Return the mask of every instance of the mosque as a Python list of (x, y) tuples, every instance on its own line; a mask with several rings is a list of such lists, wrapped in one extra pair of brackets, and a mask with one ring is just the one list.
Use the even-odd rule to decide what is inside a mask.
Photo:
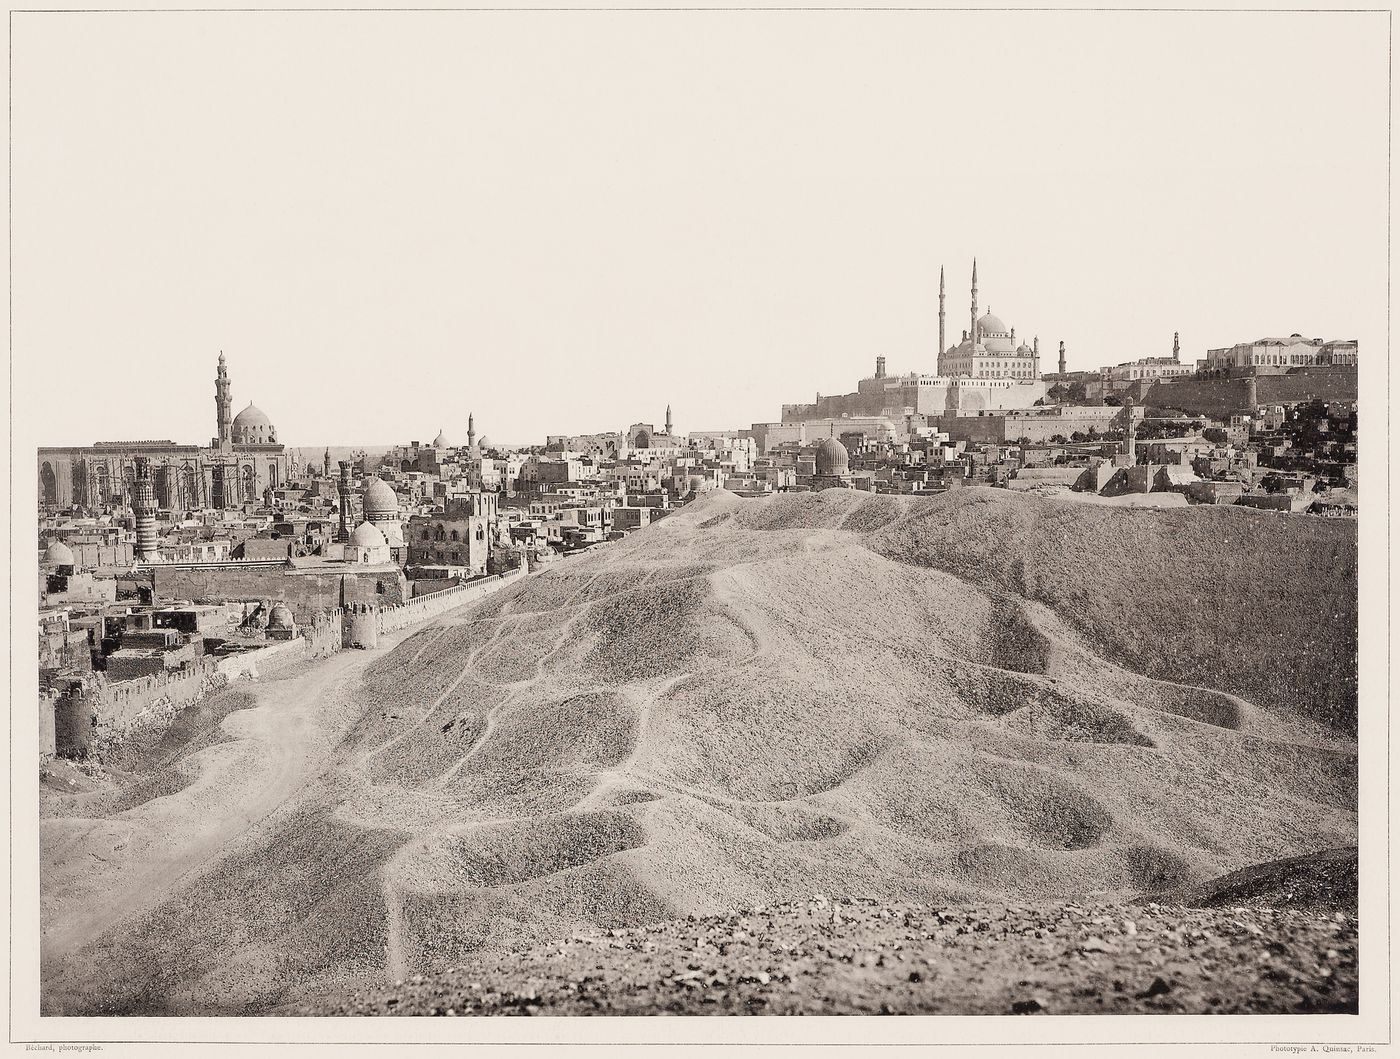
[(814, 403), (783, 405), (782, 423), (789, 424), (852, 417), (882, 417), (897, 421), (902, 417), (916, 414), (932, 418), (974, 415), (984, 411), (1027, 408), (1046, 396), (1047, 385), (1041, 378), (1038, 340), (1017, 342), (1016, 331), (990, 312), (978, 316), (977, 264), (973, 260), (969, 325), (958, 344), (949, 347), (946, 340), (946, 286), (944, 274), (940, 269), (939, 312), (939, 339), (936, 374), (887, 375), (884, 355), (876, 358), (874, 374), (859, 381), (856, 393), (824, 397), (819, 393)]
[(205, 508), (228, 509), (262, 501), (266, 491), (284, 484), (289, 478), (289, 457), (270, 418), (251, 402), (235, 416), (225, 355), (219, 354), (215, 383), (217, 433), (208, 446), (182, 445), (168, 440), (103, 442), (90, 446), (40, 448), (37, 453), (41, 503), (45, 506), (99, 511), (131, 505), (138, 457), (149, 460), (157, 508), (162, 512), (181, 513)]

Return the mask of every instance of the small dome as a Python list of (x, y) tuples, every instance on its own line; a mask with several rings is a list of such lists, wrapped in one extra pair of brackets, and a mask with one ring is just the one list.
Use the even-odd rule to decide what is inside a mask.
[(816, 473), (820, 476), (839, 476), (847, 474), (849, 469), (849, 455), (844, 445), (837, 438), (828, 438), (819, 445), (816, 454)]
[(445, 435), (444, 431), (441, 430), (432, 443), (432, 447), (437, 448), (444, 448), (449, 447), (450, 444)]
[(267, 415), (250, 402), (248, 406), (235, 417), (232, 424), (232, 439), (235, 443), (248, 444), (273, 443), (276, 439), (275, 429)]
[(351, 543), (357, 547), (374, 548), (387, 546), (387, 540), (382, 532), (369, 522), (362, 522), (355, 529), (351, 538)]
[(983, 346), (988, 352), (1009, 354), (1013, 352), (1013, 344), (1009, 337), (1005, 335), (988, 336), (983, 334)]
[(363, 495), (363, 506), (365, 518), (370, 521), (397, 519), (399, 514), (399, 502), (394, 490), (383, 479), (375, 477), (369, 480)]
[(998, 335), (1009, 335), (1009, 330), (1000, 318), (989, 312), (977, 321), (980, 336)]
[(44, 554), (44, 563), (62, 566), (72, 566), (76, 564), (75, 556), (71, 549), (61, 541), (54, 540), (47, 548)]
[(271, 608), (268, 620), (267, 629), (289, 629), (294, 626), (292, 611), (283, 603), (279, 603)]
[(485, 436), (483, 436), (478, 439), (477, 446), (479, 449), (484, 450), (494, 447), (490, 439)]

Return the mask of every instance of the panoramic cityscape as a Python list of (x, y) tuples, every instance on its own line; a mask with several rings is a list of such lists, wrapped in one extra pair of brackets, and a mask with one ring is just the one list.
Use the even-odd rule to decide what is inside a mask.
[(1385, 563), (1392, 25), (1387, 12), (920, 8), (505, 8), (13, 12), (11, 50), (12, 702), (11, 1044), (34, 1050), (462, 1046), (627, 1046), (1024, 1048), (1363, 1050), (1390, 1040)]

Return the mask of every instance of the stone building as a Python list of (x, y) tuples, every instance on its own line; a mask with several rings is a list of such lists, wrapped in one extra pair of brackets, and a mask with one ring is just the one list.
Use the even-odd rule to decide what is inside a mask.
[(406, 532), (409, 564), (416, 567), (449, 568), (447, 576), (475, 576), (486, 572), (491, 550), (491, 537), (497, 513), (497, 495), (492, 492), (476, 492), (465, 498), (450, 501), (443, 512), (411, 517)]
[(1331, 366), (1357, 366), (1357, 342), (1353, 340), (1326, 341), (1320, 338), (1306, 339), (1295, 333), (1287, 337), (1267, 337), (1251, 342), (1239, 343), (1231, 347), (1208, 350), (1203, 367), (1207, 371), (1227, 373), (1250, 369), (1281, 370), (1302, 367)]
[(37, 456), (41, 504), (51, 507), (100, 511), (132, 506), (136, 485), (137, 459), (148, 459), (156, 508), (161, 512), (180, 513), (201, 509), (228, 509), (261, 502), (267, 490), (277, 488), (289, 479), (288, 455), (267, 415), (250, 403), (236, 418), (232, 414), (231, 384), (224, 355), (220, 354), (215, 383), (217, 433), (208, 446), (184, 445), (167, 440), (102, 442), (89, 446), (39, 448)]

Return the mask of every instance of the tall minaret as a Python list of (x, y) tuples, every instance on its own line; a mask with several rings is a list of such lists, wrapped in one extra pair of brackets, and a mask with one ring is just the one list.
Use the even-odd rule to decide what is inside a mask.
[(974, 351), (977, 341), (977, 324), (978, 312), (977, 289), (977, 266), (975, 257), (972, 272), (971, 295), (971, 325), (969, 333)]
[(323, 477), (329, 479), (332, 475), (331, 458), (329, 447), (324, 450), (323, 465)]
[(1179, 332), (1174, 332), (1173, 349), (1173, 360), (1176, 364), (1180, 362)]
[(1067, 374), (1066, 365), (1066, 361), (1065, 344), (1063, 340), (1059, 341), (1059, 373), (1062, 377)]
[(134, 458), (135, 468), (132, 495), (132, 504), (135, 520), (135, 553), (140, 560), (151, 561), (158, 557), (157, 546), (156, 505), (149, 458), (138, 456)]
[(339, 526), (337, 536), (337, 541), (343, 543), (349, 542), (351, 536), (350, 523), (350, 502), (351, 488), (350, 481), (351, 465), (349, 461), (341, 460), (339, 464), (339, 479), (338, 486), (339, 508)]
[(219, 355), (216, 379), (216, 404), (218, 436), (217, 441), (222, 446), (231, 444), (232, 408), (231, 383), (227, 370), (225, 356), (222, 350)]
[(666, 409), (665, 424), (665, 432), (668, 437), (672, 435), (673, 431), (672, 411), (670, 405), (668, 404)]
[(939, 312), (939, 339), (938, 356), (941, 361), (946, 351), (945, 322), (946, 314), (945, 310), (946, 290), (944, 268), (940, 265)]
[(474, 414), (469, 413), (468, 434), (468, 448), (473, 450), (476, 446), (476, 434), (474, 426)]

